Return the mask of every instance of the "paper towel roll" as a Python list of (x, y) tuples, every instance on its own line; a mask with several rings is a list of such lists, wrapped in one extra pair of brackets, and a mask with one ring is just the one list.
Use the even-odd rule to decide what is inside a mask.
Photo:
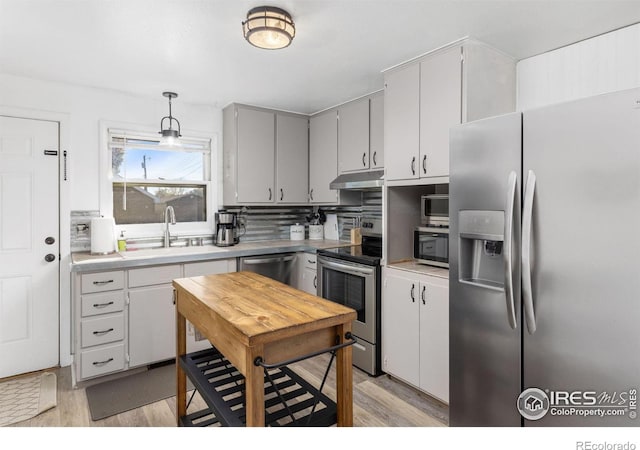
[(103, 217), (99, 218), (92, 218), (90, 227), (91, 233), (91, 254), (104, 254), (113, 253), (115, 250), (115, 223), (113, 218), (105, 218)]

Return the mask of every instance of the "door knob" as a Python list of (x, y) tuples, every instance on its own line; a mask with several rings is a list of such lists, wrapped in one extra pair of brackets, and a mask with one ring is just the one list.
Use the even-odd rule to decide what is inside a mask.
[(50, 254), (52, 253), (48, 254), (44, 257), (44, 258), (46, 262), (52, 262), (56, 259), (54, 254)]
[(55, 243), (55, 238), (50, 236), (45, 239), (45, 242), (47, 245), (51, 245)]

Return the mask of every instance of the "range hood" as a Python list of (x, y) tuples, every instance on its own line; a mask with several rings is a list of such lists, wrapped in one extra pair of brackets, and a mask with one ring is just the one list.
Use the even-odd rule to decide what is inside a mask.
[(384, 170), (375, 170), (377, 171), (361, 172), (344, 174), (340, 175), (330, 183), (330, 189), (343, 189), (360, 190), (377, 189), (382, 187), (384, 183)]

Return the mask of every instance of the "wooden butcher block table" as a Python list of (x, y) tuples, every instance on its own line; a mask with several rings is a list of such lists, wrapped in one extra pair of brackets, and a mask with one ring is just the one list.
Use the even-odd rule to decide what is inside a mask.
[(242, 386), (246, 426), (265, 426), (265, 372), (262, 366), (255, 363), (276, 364), (336, 346), (336, 384), (337, 426), (353, 426), (352, 381), (352, 348), (347, 344), (351, 339), (351, 324), (357, 313), (352, 309), (304, 292), (250, 271), (177, 279), (172, 282), (176, 292), (177, 324), (177, 410), (178, 425), (183, 424), (180, 419), (186, 416), (186, 373), (180, 362), (186, 356), (186, 319), (191, 322), (244, 378)]

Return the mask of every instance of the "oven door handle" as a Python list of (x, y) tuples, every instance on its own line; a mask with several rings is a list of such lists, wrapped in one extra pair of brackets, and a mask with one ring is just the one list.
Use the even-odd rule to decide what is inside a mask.
[(356, 275), (372, 275), (375, 273), (373, 268), (355, 266), (326, 260), (320, 257), (318, 260), (320, 266), (338, 270), (342, 272), (348, 273)]

